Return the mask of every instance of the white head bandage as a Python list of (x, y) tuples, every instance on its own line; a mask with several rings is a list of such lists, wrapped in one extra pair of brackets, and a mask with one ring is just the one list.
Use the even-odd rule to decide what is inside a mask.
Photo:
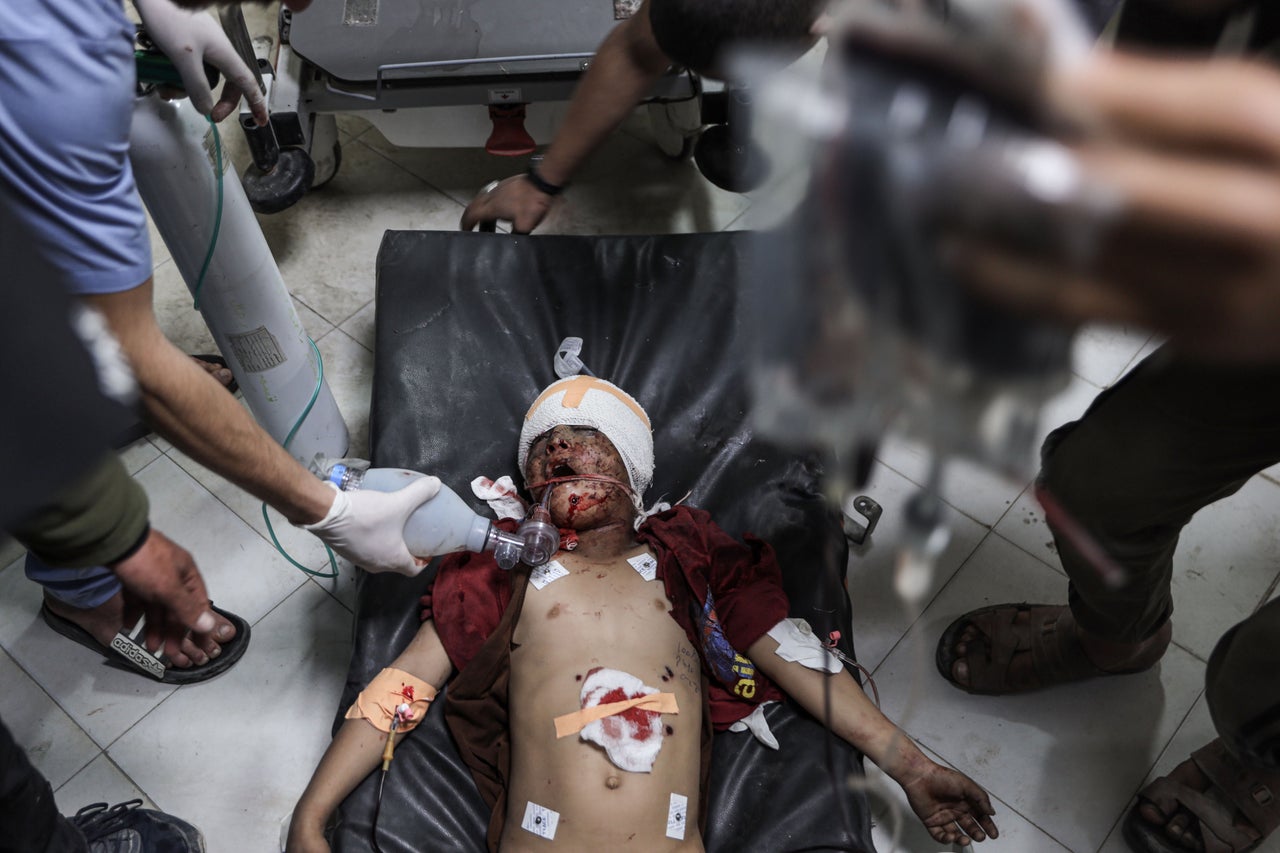
[(652, 428), (647, 414), (633, 397), (607, 381), (584, 375), (560, 380), (547, 387), (534, 402), (526, 414), (519, 441), (518, 460), (520, 471), (524, 473), (530, 447), (537, 438), (553, 428), (561, 425), (590, 427), (599, 430), (615, 447), (628, 471), (634, 499), (638, 503), (652, 481), (654, 462)]

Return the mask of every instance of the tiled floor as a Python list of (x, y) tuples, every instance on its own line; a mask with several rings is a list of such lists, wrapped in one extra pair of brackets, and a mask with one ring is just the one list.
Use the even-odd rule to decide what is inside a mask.
[[(998, 600), (1064, 600), (1065, 580), (1027, 486), (963, 465), (952, 466), (945, 490), (953, 535), (918, 617), (905, 612), (891, 591), (891, 568), (904, 505), (924, 471), (923, 454), (907, 441), (888, 442), (867, 492), (885, 507), (874, 541), (852, 556), (850, 574), (859, 657), (874, 672), (887, 710), (934, 756), (973, 775), (996, 799), (1002, 838), (980, 849), (1014, 853), (1124, 851), (1117, 824), (1143, 780), (1170, 767), (1212, 736), (1202, 692), (1205, 660), (1219, 634), (1274, 594), (1280, 570), (1280, 485), (1260, 476), (1230, 500), (1199, 515), (1186, 532), (1176, 562), (1176, 645), (1154, 672), (1011, 699), (972, 698), (943, 684), (932, 668), (933, 645), (944, 625), (967, 608)], [(155, 524), (194, 553), (217, 601), (253, 623), (253, 643), (242, 662), (216, 682), (174, 689), (105, 667), (94, 655), (54, 635), (36, 616), (40, 591), (22, 576), (21, 551), (10, 541), (0, 546), (0, 713), (52, 784), (64, 813), (95, 800), (119, 801), (136, 795), (200, 825), (213, 853), (274, 850), (281, 826), (325, 745), (348, 657), (353, 595), (351, 566), (337, 583), (309, 579), (288, 565), (269, 545), (257, 502), (158, 439), (140, 441), (124, 453), (126, 464), (151, 495)], [(486, 181), (512, 172), (511, 164), (472, 150), (397, 150), (359, 118), (342, 120), (343, 170), (328, 188), (262, 224), (306, 326), (322, 350), (331, 387), (352, 431), (354, 455), (367, 452), (375, 252), (384, 228), (454, 228), (466, 200)], [(545, 231), (586, 234), (739, 228), (751, 201), (710, 188), (689, 164), (664, 161), (645, 138), (641, 120), (607, 144)], [(1080, 414), (1097, 390), (1116, 380), (1151, 343), (1133, 330), (1090, 329), (1079, 336), (1073, 384), (1049, 404), (1045, 428)], [(188, 352), (209, 352), (213, 345), (162, 245), (156, 244), (157, 310), (170, 337)], [(295, 557), (313, 568), (323, 564), (323, 550), (275, 516), (276, 528)], [(938, 850), (909, 819), (900, 850)], [(884, 851), (891, 817), (884, 811), (879, 831)], [(1263, 853), (1280, 853), (1280, 835), (1261, 847)]]

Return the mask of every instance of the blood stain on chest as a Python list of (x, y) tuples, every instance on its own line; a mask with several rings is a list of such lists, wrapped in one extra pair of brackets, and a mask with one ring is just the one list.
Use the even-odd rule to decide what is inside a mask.
[[(607, 737), (617, 739), (624, 738), (639, 742), (645, 742), (651, 739), (656, 733), (650, 724), (651, 717), (658, 716), (658, 712), (632, 707), (603, 719), (602, 723)], [(603, 705), (618, 702), (622, 702), (639, 696), (631, 697), (623, 687), (617, 687), (605, 693), (600, 697), (599, 704)]]

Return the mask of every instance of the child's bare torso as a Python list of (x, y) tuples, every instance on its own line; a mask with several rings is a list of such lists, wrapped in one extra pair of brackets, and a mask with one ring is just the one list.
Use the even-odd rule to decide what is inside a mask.
[[(511, 658), (510, 703), (512, 757), (505, 826), (501, 842), (503, 851), (584, 850), (702, 851), (698, 827), (700, 748), (704, 683), (698, 654), (669, 613), (670, 605), (660, 581), (646, 581), (625, 559), (650, 552), (642, 545), (609, 560), (588, 560), (563, 552), (556, 559), (570, 572), (539, 590), (530, 586), (514, 636)], [(619, 670), (660, 691), (674, 693), (680, 713), (661, 716), (662, 746), (650, 772), (629, 772), (614, 765), (600, 746), (583, 741), (576, 733), (557, 740), (553, 718), (579, 710), (583, 680), (596, 667)], [(552, 842), (521, 827), (531, 802), (538, 816), (543, 808), (559, 814)], [(683, 841), (668, 833), (674, 794), (685, 799)]]

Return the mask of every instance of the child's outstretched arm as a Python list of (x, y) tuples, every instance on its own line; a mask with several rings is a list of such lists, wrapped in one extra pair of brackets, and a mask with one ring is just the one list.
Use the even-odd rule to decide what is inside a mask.
[(847, 670), (832, 674), (778, 657), (779, 642), (766, 633), (746, 649), (751, 662), (818, 720), (824, 719), (824, 682), (829, 682), (832, 730), (863, 753), (904, 789), (911, 805), (933, 839), (944, 844), (964, 844), (999, 835), (991, 816), (994, 812), (987, 794), (969, 777), (931, 761), (911, 739), (874, 706)]
[[(330, 744), (294, 810), (287, 843), (287, 853), (315, 853), (330, 850), (322, 832), (328, 819), (342, 801), (381, 761), (388, 734), (373, 725), (369, 719), (348, 718)], [(453, 669), (432, 621), (425, 621), (410, 645), (390, 666), (427, 683), (437, 690), (443, 686)], [(395, 734), (397, 743), (405, 735)], [(414, 708), (424, 709), (420, 701)]]

